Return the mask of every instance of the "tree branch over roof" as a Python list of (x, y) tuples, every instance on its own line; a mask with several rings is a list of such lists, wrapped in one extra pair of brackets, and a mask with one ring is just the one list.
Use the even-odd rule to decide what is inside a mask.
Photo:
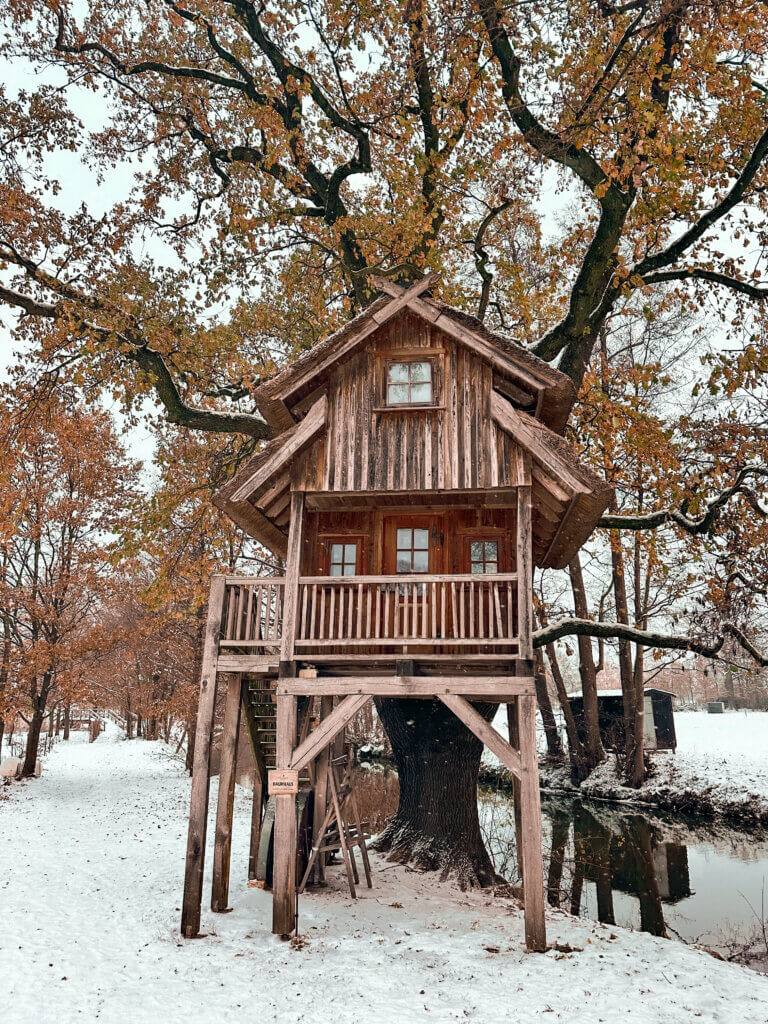
[[(235, 432), (257, 439), (268, 439), (272, 433), (263, 419), (252, 414), (196, 408), (184, 401), (166, 361), (161, 354), (139, 339), (130, 336), (128, 332), (111, 329), (92, 320), (77, 316), (75, 309), (70, 303), (77, 299), (73, 288), (61, 284), (67, 300), (57, 304), (47, 303), (4, 286), (0, 286), (0, 300), (31, 315), (53, 320), (67, 319), (71, 321), (73, 333), (90, 334), (107, 341), (113, 340), (113, 346), (118, 355), (134, 363), (148, 376), (163, 407), (168, 422), (191, 429), (213, 432)], [(55, 280), (45, 275), (45, 285), (53, 287)]]
[(690, 535), (697, 536), (704, 535), (710, 532), (726, 505), (736, 496), (742, 495), (761, 518), (768, 518), (768, 510), (762, 508), (756, 493), (746, 482), (751, 479), (768, 479), (768, 467), (760, 465), (746, 467), (740, 470), (733, 484), (725, 489), (707, 505), (704, 512), (698, 516), (689, 515), (690, 500), (685, 501), (680, 509), (664, 509), (649, 513), (635, 515), (629, 514), (608, 514), (601, 517), (597, 526), (608, 529), (645, 530), (656, 529), (667, 524), (675, 524)]
[(585, 636), (603, 639), (617, 639), (630, 641), (642, 647), (686, 651), (713, 658), (720, 654), (727, 638), (731, 637), (760, 667), (768, 667), (768, 655), (763, 655), (740, 628), (729, 622), (723, 623), (720, 632), (710, 639), (683, 636), (643, 629), (617, 622), (600, 622), (579, 618), (564, 618), (540, 628), (533, 633), (533, 648), (543, 647), (567, 636)]

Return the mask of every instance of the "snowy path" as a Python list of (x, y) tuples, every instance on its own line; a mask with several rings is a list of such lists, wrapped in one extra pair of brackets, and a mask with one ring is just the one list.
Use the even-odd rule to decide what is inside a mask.
[(328, 1024), (399, 1024), (414, 1021), (528, 1022), (533, 1019), (571, 1024), (713, 1021), (764, 1024), (768, 1019), (768, 980), (671, 941), (570, 919), (557, 911), (548, 913), (549, 940), (581, 947), (582, 952), (527, 955), (523, 949), (521, 913), (507, 901), (480, 894), (460, 894), (426, 877), (376, 862), (375, 889), (355, 905), (341, 888), (301, 899), (300, 930), (307, 940), (305, 948), (292, 948), (269, 935), (270, 896), (246, 886), (248, 799), (237, 791), (231, 915), (214, 915), (206, 908), (211, 884), (206, 880), (203, 922), (208, 938), (184, 943), (178, 933), (189, 781), (160, 744), (115, 742), (110, 731), (92, 746), (75, 739), (54, 749), (41, 781), (11, 786), (9, 799), (0, 799), (0, 989), (4, 1020), (64, 1024), (74, 1021), (181, 1024), (214, 1021)]

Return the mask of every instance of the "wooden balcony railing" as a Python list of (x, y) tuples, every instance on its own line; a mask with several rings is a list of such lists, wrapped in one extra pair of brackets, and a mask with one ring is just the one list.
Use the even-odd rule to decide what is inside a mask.
[[(298, 657), (353, 651), (358, 655), (408, 652), (509, 654), (518, 650), (518, 595), (516, 574), (440, 576), (419, 574), (382, 576), (300, 577), (298, 584), (297, 624), (293, 647)], [(286, 579), (265, 577), (227, 577), (222, 622), (221, 648), (268, 654), (280, 653)]]
[(226, 577), (220, 646), (224, 648), (244, 648), (257, 653), (279, 653), (282, 637), (282, 626), (285, 579), (272, 577)]
[(516, 611), (517, 599), (517, 576), (512, 574), (443, 576), (419, 575), (336, 577), (302, 577), (299, 582), (298, 622), (295, 643), (296, 651), (354, 648), (446, 649), (487, 648), (499, 652), (517, 645)]

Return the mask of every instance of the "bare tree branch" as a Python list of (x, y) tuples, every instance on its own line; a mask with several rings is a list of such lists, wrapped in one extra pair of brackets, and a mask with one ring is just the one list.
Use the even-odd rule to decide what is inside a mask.
[(607, 639), (619, 639), (632, 642), (640, 646), (661, 649), (682, 650), (713, 658), (720, 653), (728, 636), (732, 637), (743, 650), (761, 667), (768, 667), (768, 655), (762, 655), (740, 628), (729, 622), (723, 623), (720, 633), (709, 639), (682, 636), (642, 629), (617, 622), (599, 622), (578, 618), (565, 618), (540, 628), (533, 633), (533, 644), (535, 648), (544, 647), (566, 636), (586, 636)]
[(756, 513), (762, 517), (768, 517), (768, 510), (763, 509), (754, 490), (745, 481), (755, 478), (768, 479), (768, 467), (762, 465), (746, 467), (740, 470), (733, 484), (724, 490), (708, 504), (704, 512), (698, 518), (687, 515), (688, 502), (684, 502), (682, 509), (665, 509), (649, 513), (636, 515), (626, 514), (613, 514), (603, 515), (597, 525), (607, 529), (622, 529), (637, 530), (656, 529), (668, 523), (673, 523), (691, 535), (703, 535), (711, 530), (723, 509), (732, 498), (739, 495), (744, 496)]

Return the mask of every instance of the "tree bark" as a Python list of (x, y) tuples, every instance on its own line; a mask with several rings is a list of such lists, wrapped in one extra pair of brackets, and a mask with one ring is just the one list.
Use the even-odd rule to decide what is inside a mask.
[(0, 716), (0, 761), (2, 758), (2, 746), (5, 728), (4, 720), (2, 716)]
[[(583, 709), (585, 728), (585, 738), (584, 749), (587, 770), (590, 771), (606, 758), (599, 731), (599, 716), (597, 696), (596, 670), (590, 638), (579, 636), (577, 640), (580, 658), (579, 668), (582, 686)], [(569, 565), (569, 571), (574, 601), (574, 606), (577, 617), (589, 618), (585, 586), (579, 558), (577, 554)]]
[(71, 706), (69, 702), (67, 702), (64, 709), (64, 717), (63, 738), (65, 741), (69, 740), (70, 734)]
[[(388, 853), (388, 859), (398, 863), (408, 863), (419, 869), (440, 871), (441, 880), (455, 879), (462, 888), (487, 886), (502, 880), (494, 869), (484, 845), (480, 829), (477, 802), (477, 782), (483, 745), (440, 701), (377, 699), (376, 707), (391, 744), (399, 778), (400, 794), (397, 811), (376, 842), (376, 849)], [(490, 722), (498, 706), (494, 704), (475, 704), (476, 709)]]
[(44, 706), (38, 700), (30, 720), (25, 751), (24, 761), (21, 774), (25, 778), (34, 777), (39, 748), (40, 736), (45, 714)]
[[(619, 665), (624, 707), (626, 767), (627, 782), (631, 786), (638, 787), (642, 785), (644, 774), (643, 742), (644, 712), (643, 702), (637, 699), (630, 644), (627, 640), (619, 639)], [(629, 625), (629, 616), (624, 563), (620, 539), (614, 530), (611, 535), (612, 576), (617, 620), (623, 624)]]
[(542, 650), (537, 650), (534, 655), (535, 660), (534, 675), (538, 708), (541, 714), (547, 743), (547, 752), (549, 757), (559, 760), (563, 759), (564, 755), (563, 747), (557, 727), (547, 686), (543, 654)]

